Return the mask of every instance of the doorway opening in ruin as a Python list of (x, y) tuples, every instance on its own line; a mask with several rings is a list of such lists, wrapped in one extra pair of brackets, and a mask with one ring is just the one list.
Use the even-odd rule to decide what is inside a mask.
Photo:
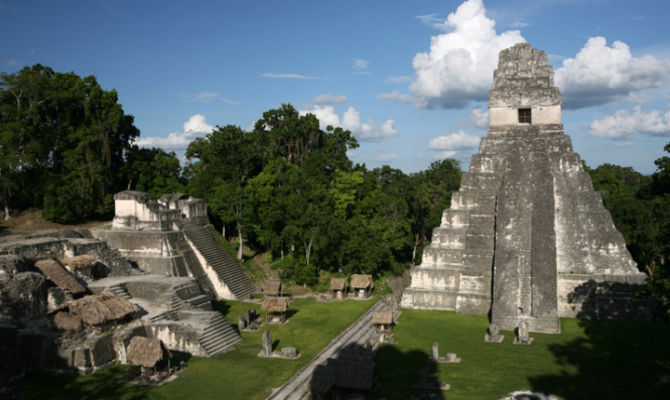
[(529, 108), (519, 108), (518, 111), (518, 122), (520, 123), (531, 124), (531, 109)]

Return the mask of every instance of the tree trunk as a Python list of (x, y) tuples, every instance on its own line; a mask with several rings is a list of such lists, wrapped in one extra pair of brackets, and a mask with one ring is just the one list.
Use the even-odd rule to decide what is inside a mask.
[(310, 259), (312, 242), (310, 239), (309, 243), (305, 243), (304, 241), (305, 249), (306, 261), (306, 265), (309, 266), (310, 264)]
[(241, 262), (243, 255), (243, 239), (240, 225), (241, 224), (237, 223), (238, 237), (239, 245), (237, 257)]
[(415, 239), (413, 248), (411, 265), (414, 266), (415, 264), (416, 255), (416, 251), (418, 246), (419, 240), (419, 234), (417, 233), (415, 233)]
[(225, 240), (226, 237), (226, 229), (225, 224), (223, 224), (222, 229), (222, 235)]
[(10, 218), (9, 209), (7, 203), (5, 203), (4, 210), (5, 215), (4, 216), (4, 220), (9, 220)]

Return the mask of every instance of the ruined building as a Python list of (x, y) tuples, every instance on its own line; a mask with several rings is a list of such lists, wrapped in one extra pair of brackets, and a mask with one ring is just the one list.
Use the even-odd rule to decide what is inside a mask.
[(589, 175), (584, 171), (580, 157), (573, 151), (570, 138), (564, 134), (561, 119), (561, 99), (559, 91), (554, 85), (552, 67), (547, 64), (547, 54), (523, 43), (502, 51), (489, 98), (489, 126), (487, 136), (482, 138), (478, 153), (472, 157), (469, 172), (463, 174), (460, 190), (452, 195), (451, 208), (444, 211), (440, 226), (434, 229), (431, 244), (424, 249), (422, 264), (413, 269), (411, 286), (404, 290), (400, 306), (411, 308), (453, 310), (464, 313), (491, 313), (492, 321), (503, 329), (512, 330), (524, 319), (532, 331), (554, 333), (561, 331), (558, 317), (580, 317), (595, 318), (628, 317), (635, 312), (632, 293), (644, 284), (645, 275), (639, 272), (598, 193), (594, 191)]
[(227, 252), (217, 243), (213, 235), (205, 226), (209, 224), (206, 201), (180, 193), (163, 195), (156, 201), (149, 194), (135, 191), (123, 191), (115, 195), (115, 216), (111, 229), (96, 229), (92, 231), (94, 236), (107, 242), (111, 247), (116, 249), (125, 257), (135, 262), (139, 268), (150, 273), (194, 277), (200, 286), (210, 291), (219, 299), (243, 300), (249, 298), (251, 294), (257, 291), (253, 284)]
[(115, 362), (126, 362), (128, 343), (137, 336), (159, 340), (169, 349), (205, 357), (221, 354), (243, 339), (212, 305), (213, 298), (247, 299), (256, 289), (238, 265), (217, 243), (209, 230), (205, 201), (182, 194), (165, 195), (157, 201), (145, 193), (126, 191), (115, 195), (116, 216), (110, 228), (47, 231), (27, 236), (13, 235), (0, 237), (0, 360), (0, 387), (8, 376), (25, 368), (66, 369), (87, 373)]

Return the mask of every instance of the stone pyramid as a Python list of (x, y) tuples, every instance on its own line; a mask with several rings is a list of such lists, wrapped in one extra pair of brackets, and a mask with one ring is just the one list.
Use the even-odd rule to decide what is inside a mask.
[(531, 332), (560, 333), (559, 317), (585, 317), (589, 318), (626, 317), (625, 310), (631, 311), (632, 292), (644, 284), (645, 275), (639, 272), (598, 193), (594, 191), (589, 175), (584, 171), (579, 155), (573, 152), (570, 138), (564, 134), (561, 119), (561, 96), (553, 81), (553, 71), (544, 52), (523, 43), (502, 51), (489, 98), (489, 126), (487, 136), (482, 138), (478, 153), (472, 157), (469, 171), (463, 174), (460, 190), (452, 195), (451, 208), (444, 210), (440, 226), (434, 229), (431, 244), (424, 249), (422, 264), (412, 270), (410, 286), (403, 293), (400, 306), (410, 308), (452, 310), (464, 313), (491, 313), (491, 319), (502, 329), (513, 330), (522, 319), (527, 321)]

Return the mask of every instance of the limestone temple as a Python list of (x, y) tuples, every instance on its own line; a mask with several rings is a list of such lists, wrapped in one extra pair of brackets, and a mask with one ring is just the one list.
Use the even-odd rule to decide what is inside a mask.
[(3, 236), (0, 241), (0, 355), (5, 362), (0, 365), (0, 377), (7, 368), (17, 367), (73, 370), (88, 374), (114, 362), (129, 363), (130, 342), (137, 337), (150, 338), (154, 347), (208, 357), (227, 351), (243, 339), (212, 305), (214, 299), (247, 299), (258, 290), (229, 254), (221, 248), (208, 228), (206, 201), (183, 194), (168, 194), (155, 201), (146, 192), (126, 191), (115, 194), (115, 217), (111, 226), (94, 229), (68, 229), (42, 232), (28, 236), (18, 235)]
[(463, 174), (460, 190), (452, 195), (451, 208), (444, 210), (440, 226), (434, 229), (431, 244), (424, 249), (422, 264), (412, 270), (410, 286), (403, 293), (401, 307), (452, 310), (463, 313), (491, 313), (492, 322), (507, 330), (512, 330), (525, 320), (531, 332), (560, 333), (559, 317), (607, 318), (632, 316), (636, 312), (632, 294), (645, 283), (645, 275), (638, 270), (598, 193), (594, 191), (589, 175), (585, 172), (579, 155), (573, 152), (570, 137), (564, 134), (561, 119), (561, 96), (553, 81), (553, 71), (544, 52), (523, 42), (501, 52), (489, 100), (489, 125), (487, 135), (481, 141), (478, 154), (472, 157), (469, 171)]

